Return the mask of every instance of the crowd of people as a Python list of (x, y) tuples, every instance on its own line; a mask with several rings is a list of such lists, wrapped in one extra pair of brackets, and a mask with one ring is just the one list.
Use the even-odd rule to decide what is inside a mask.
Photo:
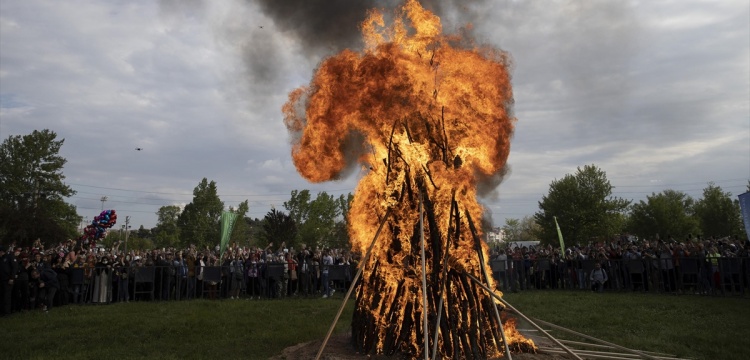
[[(178, 300), (198, 298), (219, 299), (278, 299), (295, 296), (306, 297), (330, 297), (336, 290), (349, 288), (358, 260), (349, 251), (341, 249), (302, 248), (297, 250), (283, 243), (276, 247), (272, 243), (264, 248), (231, 246), (227, 250), (190, 247), (183, 249), (168, 248), (145, 250), (119, 251), (119, 244), (109, 250), (102, 248), (81, 249), (73, 239), (48, 249), (38, 240), (30, 247), (0, 247), (0, 310), (3, 315), (37, 309), (45, 311), (60, 305), (89, 303), (98, 304), (136, 300)], [(686, 239), (680, 242), (670, 237), (664, 240), (634, 242), (626, 239), (562, 248), (550, 246), (516, 246), (512, 243), (491, 247), (490, 263), (498, 288), (504, 291), (539, 289), (583, 289), (597, 291), (631, 290), (709, 294), (750, 289), (750, 242), (732, 238)]]
[(308, 249), (304, 244), (299, 251), (283, 243), (276, 249), (271, 242), (266, 248), (232, 246), (222, 252), (218, 249), (198, 249), (194, 246), (184, 249), (164, 248), (160, 249), (120, 251), (119, 244), (109, 250), (102, 248), (82, 249), (70, 240), (48, 249), (39, 241), (27, 248), (13, 246), (0, 248), (0, 280), (2, 284), (0, 291), (0, 309), (3, 315), (37, 309), (48, 311), (55, 306), (86, 303), (99, 304), (137, 300), (177, 300), (198, 298), (219, 299), (277, 299), (294, 296), (307, 297), (331, 297), (337, 288), (349, 287), (352, 269), (358, 263), (350, 252), (342, 249)]
[(717, 294), (731, 291), (736, 293), (750, 287), (750, 241), (742, 241), (736, 237), (714, 238), (688, 238), (681, 241), (670, 237), (661, 240), (633, 241), (626, 238), (589, 244), (584, 246), (577, 245), (563, 248), (548, 246), (497, 246), (492, 248), (491, 260), (494, 276), (498, 281), (501, 290), (514, 291), (533, 289), (581, 289), (598, 291), (611, 290), (634, 290), (679, 293)]

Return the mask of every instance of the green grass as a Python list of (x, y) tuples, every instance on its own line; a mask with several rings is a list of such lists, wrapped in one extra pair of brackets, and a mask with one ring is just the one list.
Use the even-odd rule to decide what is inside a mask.
[[(609, 293), (537, 291), (505, 294), (504, 299), (528, 317), (537, 318), (603, 340), (634, 349), (667, 353), (683, 357), (698, 359), (750, 359), (750, 299), (744, 298), (657, 295), (634, 293)], [(583, 339), (573, 336), (566, 336), (562, 331), (551, 331), (552, 336), (579, 341)]]
[[(161, 359), (266, 359), (281, 352), (285, 348), (299, 343), (324, 338), (343, 298), (337, 297), (333, 299), (296, 299), (269, 301), (252, 300), (225, 300), (219, 301), (199, 300), (179, 302), (132, 302), (125, 304), (56, 307), (46, 314), (36, 311), (0, 319), (0, 357), (4, 359), (134, 359), (138, 358)], [(349, 301), (337, 325), (336, 332), (348, 331), (354, 302)]]
[[(55, 308), (46, 314), (36, 311), (0, 318), (0, 355), (4, 359), (133, 359), (138, 358), (161, 359), (265, 359), (278, 354), (286, 347), (324, 337), (343, 299), (338, 296), (333, 299), (292, 299), (272, 301), (242, 300), (167, 302), (146, 302), (92, 306), (70, 306)], [(529, 317), (534, 317), (620, 345), (636, 349), (668, 353), (695, 359), (750, 359), (747, 343), (750, 338), (750, 299), (621, 293), (557, 292), (536, 291), (504, 295), (505, 299)], [(354, 303), (350, 300), (337, 326), (337, 333), (348, 330)], [(563, 332), (553, 331), (553, 335), (563, 337)]]

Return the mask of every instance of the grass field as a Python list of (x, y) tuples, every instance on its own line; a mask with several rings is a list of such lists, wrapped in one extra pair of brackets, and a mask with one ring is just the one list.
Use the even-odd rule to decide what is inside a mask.
[[(278, 301), (241, 300), (135, 303), (89, 306), (71, 306), (55, 308), (48, 313), (28, 312), (0, 319), (0, 357), (4, 359), (208, 359), (266, 359), (279, 353), (288, 346), (324, 337), (342, 299), (338, 295), (333, 299), (291, 299)], [(749, 359), (750, 319), (750, 299), (636, 294), (597, 294), (585, 292), (527, 292), (506, 295), (505, 299), (525, 314), (605, 340), (636, 349), (669, 353), (696, 359)], [(347, 331), (352, 310), (351, 300), (337, 326), (337, 331)], [(558, 337), (563, 333), (553, 332)]]

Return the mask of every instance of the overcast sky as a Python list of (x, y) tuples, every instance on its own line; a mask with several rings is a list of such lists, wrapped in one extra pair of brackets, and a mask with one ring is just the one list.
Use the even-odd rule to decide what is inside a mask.
[[(289, 136), (282, 122), (281, 108), (290, 90), (308, 84), (318, 61), (347, 47), (361, 46), (356, 26), (370, 6), (389, 7), (399, 1), (297, 0), (146, 1), (28, 0), (0, 2), (0, 139), (47, 128), (66, 140), (60, 154), (69, 160), (64, 169), (65, 182), (79, 193), (69, 199), (89, 221), (103, 209), (116, 209), (120, 215), (117, 229), (129, 214), (134, 228), (156, 226), (156, 210), (165, 205), (190, 203), (193, 190), (203, 177), (216, 181), (220, 196), (228, 208), (249, 199), (251, 218), (261, 218), (274, 206), (280, 210), (293, 189), (327, 192), (336, 196), (354, 191), (359, 174), (332, 183), (310, 184), (298, 175), (291, 160)], [(516, 126), (509, 159), (510, 172), (491, 198), (482, 199), (499, 227), (509, 218), (520, 218), (538, 212), (538, 201), (548, 192), (550, 183), (590, 163), (602, 168), (615, 188), (614, 195), (638, 201), (652, 193), (674, 188), (698, 198), (710, 180), (735, 196), (745, 191), (750, 177), (750, 3), (746, 1), (432, 1), (425, 5), (441, 15), (446, 33), (472, 22), (477, 40), (503, 49), (512, 55)]]

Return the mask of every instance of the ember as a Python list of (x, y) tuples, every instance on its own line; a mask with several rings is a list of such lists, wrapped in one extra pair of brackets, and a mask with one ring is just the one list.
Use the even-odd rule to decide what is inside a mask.
[(337, 179), (348, 164), (354, 140), (365, 139), (364, 151), (357, 155), (365, 174), (359, 184), (350, 211), (350, 233), (354, 250), (365, 253), (382, 220), (386, 222), (364, 266), (352, 323), (353, 344), (362, 352), (422, 357), (436, 348), (438, 358), (489, 358), (503, 355), (506, 342), (513, 351), (534, 351), (534, 344), (520, 335), (511, 321), (500, 321), (495, 300), (467, 274), (495, 286), (488, 269), (488, 250), (474, 221), (481, 218), (483, 209), (476, 200), (478, 183), (503, 174), (514, 124), (510, 108), (513, 102), (507, 55), (498, 49), (475, 46), (463, 37), (443, 35), (440, 19), (413, 0), (408, 0), (387, 28), (382, 12), (372, 11), (361, 27), (367, 48), (361, 53), (346, 50), (322, 62), (309, 86), (293, 91), (283, 109), (287, 128), (297, 136), (291, 152), (297, 169), (307, 179), (317, 182)]

